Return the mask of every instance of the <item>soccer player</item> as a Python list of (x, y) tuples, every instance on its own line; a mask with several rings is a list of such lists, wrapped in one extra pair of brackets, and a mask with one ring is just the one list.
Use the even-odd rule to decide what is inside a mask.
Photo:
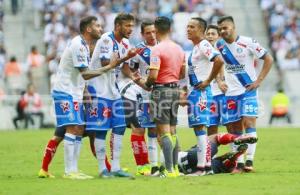
[[(211, 135), (218, 133), (218, 125), (226, 125), (226, 119), (225, 115), (226, 109), (224, 109), (224, 103), (226, 107), (226, 105), (224, 101), (225, 96), (224, 93), (225, 93), (227, 89), (227, 85), (224, 81), (224, 72), (223, 67), (216, 77), (211, 83), (211, 89), (213, 97), (213, 100), (210, 106), (210, 110), (209, 123), (207, 128), (207, 132), (208, 136)], [(208, 25), (205, 35), (206, 39), (207, 40), (214, 46), (216, 42), (219, 38), (218, 26), (214, 25)]]
[[(120, 58), (117, 63), (121, 66), (112, 70), (101, 76), (89, 81), (88, 86), (88, 90), (92, 97), (92, 104), (88, 104), (86, 116), (87, 121), (86, 130), (92, 131), (96, 131), (95, 147), (99, 170), (99, 175), (104, 178), (109, 177), (131, 177), (131, 175), (120, 168), (120, 159), (122, 144), (122, 140), (126, 127), (123, 103), (120, 92), (124, 86), (131, 79), (124, 75), (126, 72), (130, 78), (131, 72), (129, 66), (129, 59), (135, 56), (138, 50), (134, 48), (130, 49), (130, 45), (128, 39), (132, 32), (134, 25), (134, 18), (131, 14), (119, 13), (115, 19), (114, 24), (114, 31), (103, 34), (96, 44), (95, 50), (93, 54), (91, 64), (92, 68), (106, 67), (111, 62), (113, 53), (117, 53)], [(112, 132), (110, 144), (111, 146), (111, 155), (112, 159), (111, 164), (111, 173), (106, 169), (105, 162), (106, 147), (105, 143), (107, 131), (112, 128)]]
[[(273, 60), (271, 55), (253, 38), (238, 35), (235, 29), (234, 19), (230, 16), (223, 16), (218, 21), (218, 26), (222, 39), (217, 41), (216, 45), (226, 63), (225, 70), (225, 81), (228, 87), (225, 95), (226, 97), (228, 120), (233, 129), (232, 133), (239, 135), (243, 134), (243, 129), (245, 129), (246, 134), (256, 137), (256, 119), (258, 116), (258, 102), (257, 89), (268, 73), (271, 68)], [(253, 162), (256, 146), (256, 144), (249, 144), (246, 156), (246, 161), (244, 169), (247, 171), (253, 170)], [(262, 69), (258, 75), (256, 74), (254, 64), (255, 57), (264, 61)], [(239, 160), (239, 168), (243, 168), (244, 163), (243, 155)]]
[[(212, 101), (212, 96), (211, 92), (210, 83), (216, 76), (219, 72), (223, 65), (223, 61), (216, 49), (205, 39), (205, 33), (207, 25), (206, 21), (204, 19), (196, 17), (191, 19), (188, 23), (187, 28), (187, 33), (188, 39), (192, 41), (194, 45), (193, 51), (191, 53), (188, 59), (189, 92), (188, 98), (188, 118), (189, 126), (193, 128), (197, 139), (197, 144), (198, 170), (195, 174), (201, 176), (211, 171), (210, 163), (206, 162), (206, 158), (207, 136), (204, 127), (209, 124), (210, 105)], [(213, 65), (210, 63), (213, 62)]]
[[(40, 178), (54, 178), (54, 176), (50, 173), (48, 171), (49, 166), (56, 152), (57, 148), (63, 139), (66, 132), (66, 128), (64, 126), (60, 127), (56, 127), (53, 137), (49, 140), (45, 149), (43, 158), (42, 162), (42, 166), (38, 174), (39, 179)], [(92, 154), (96, 157), (94, 145), (94, 135), (90, 133), (86, 132), (85, 132), (83, 136), (83, 137), (88, 136), (89, 138), (90, 143), (90, 147)], [(96, 43), (96, 41), (93, 42), (93, 43), (89, 45), (90, 53), (91, 57)], [(110, 164), (106, 157), (106, 165), (108, 170), (110, 170)], [(88, 97), (86, 96), (84, 95), (84, 97)], [(84, 98), (83, 101), (85, 101)]]
[(154, 119), (160, 139), (160, 143), (166, 162), (166, 170), (161, 175), (161, 177), (177, 177), (178, 175), (177, 169), (178, 149), (178, 141), (176, 133), (177, 114), (179, 103), (179, 89), (178, 80), (185, 77), (185, 68), (184, 64), (185, 60), (182, 48), (170, 39), (171, 21), (166, 17), (157, 17), (154, 23), (156, 31), (156, 37), (159, 43), (151, 49), (150, 65), (149, 70), (149, 75), (146, 80), (140, 78), (137, 82), (145, 89), (150, 89), (153, 85), (153, 89), (151, 93), (150, 111), (151, 115)]
[(94, 16), (89, 16), (80, 20), (80, 35), (73, 38), (63, 53), (58, 70), (56, 83), (53, 88), (52, 95), (54, 100), (56, 117), (57, 123), (57, 127), (66, 127), (66, 132), (64, 136), (64, 141), (65, 171), (64, 178), (75, 179), (83, 179), (92, 178), (92, 177), (78, 172), (78, 160), (80, 152), (81, 140), (84, 129), (84, 118), (82, 98), (86, 80), (99, 76), (116, 66), (118, 61), (115, 54), (114, 58), (108, 66), (94, 70), (89, 70), (90, 56), (89, 45), (95, 40), (100, 38), (102, 31), (101, 25)]
[[(227, 134), (222, 133), (218, 133), (210, 136), (208, 136), (209, 142), (209, 147), (207, 148), (207, 152), (212, 160), (212, 169), (215, 174), (224, 173), (231, 173), (237, 165), (237, 158), (245, 153), (248, 147), (247, 144), (248, 143), (252, 144), (257, 142), (257, 138), (249, 136), (237, 136), (232, 134), (226, 133)], [(192, 176), (197, 176), (196, 172), (198, 171), (197, 166), (197, 146), (195, 146), (186, 151), (180, 151), (178, 157), (178, 164), (180, 172), (187, 175)], [(238, 146), (237, 151), (233, 152), (229, 152), (217, 157), (218, 149), (219, 145), (226, 145), (234, 142)]]
[[(158, 162), (158, 156), (157, 137), (156, 133), (155, 124), (150, 118), (149, 111), (149, 106), (150, 92), (143, 89), (136, 84), (131, 81), (125, 86), (121, 92), (122, 96), (124, 100), (124, 106), (126, 117), (126, 122), (128, 127), (129, 125), (132, 129), (131, 139), (131, 143), (135, 159), (137, 166), (137, 170), (136, 175), (151, 175), (159, 174)], [(141, 22), (141, 34), (144, 40), (135, 47), (142, 49), (141, 52), (133, 58), (131, 59), (130, 68), (134, 71), (138, 71), (144, 78), (148, 76), (150, 63), (150, 56), (151, 48), (157, 44), (155, 32), (154, 22), (149, 20)], [(148, 150), (144, 136), (145, 132), (145, 128), (148, 128)]]

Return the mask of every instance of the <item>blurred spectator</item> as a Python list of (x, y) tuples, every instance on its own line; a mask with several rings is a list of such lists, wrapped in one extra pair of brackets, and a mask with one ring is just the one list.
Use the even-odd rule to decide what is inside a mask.
[(45, 5), (43, 4), (45, 3), (44, 0), (32, 0), (33, 10), (34, 14), (33, 12), (34, 20), (34, 25), (35, 29), (40, 29), (42, 21), (42, 17), (44, 10)]
[(40, 120), (39, 128), (43, 127), (44, 118), (44, 114), (41, 109), (42, 109), (42, 104), (41, 99), (39, 94), (35, 92), (35, 88), (32, 84), (28, 84), (27, 90), (22, 96), (17, 105), (17, 108), (18, 116), (13, 119), (14, 124), (16, 128), (18, 128), (17, 121), (25, 119), (25, 128), (29, 127), (28, 126), (28, 125), (29, 120), (34, 126), (34, 124), (33, 116), (38, 116)]
[(18, 3), (19, 5), (18, 0), (11, 0), (11, 8), (13, 15), (16, 15), (18, 11)]
[(282, 0), (261, 0), (261, 7), (263, 11), (265, 19), (270, 36), (270, 46), (277, 62), (279, 70), (298, 69), (300, 68), (300, 12), (300, 8), (295, 5), (296, 1), (294, 0), (280, 1)]
[(13, 123), (16, 129), (19, 129), (18, 121), (23, 121), (23, 120), (25, 121), (25, 125), (24, 128), (28, 128), (28, 123), (30, 120), (31, 124), (34, 124), (34, 122), (32, 118), (30, 116), (26, 115), (24, 109), (25, 111), (26, 102), (24, 101), (24, 97), (25, 91), (23, 91), (22, 93), (21, 91), (21, 96), (16, 105), (16, 108), (17, 116), (13, 118)]
[(290, 125), (291, 121), (290, 115), (288, 110), (289, 108), (289, 97), (285, 94), (283, 89), (282, 88), (278, 90), (277, 94), (275, 94), (272, 98), (271, 102), (272, 106), (272, 111), (269, 122), (270, 126), (272, 124), (274, 117), (275, 119), (282, 118), (286, 118), (287, 121)]
[(0, 78), (3, 78), (4, 75), (3, 74), (5, 66), (6, 60), (6, 51), (3, 45), (0, 45)]
[(21, 73), (21, 67), (19, 63), (18, 64), (17, 60), (15, 56), (13, 56), (9, 59), (11, 60), (6, 64), (4, 69), (5, 77), (6, 78), (15, 76), (13, 77), (15, 77), (20, 75)]
[(41, 67), (43, 65), (45, 58), (42, 54), (40, 54), (36, 46), (32, 46), (31, 48), (31, 52), (28, 54), (27, 59), (27, 63), (29, 67), (30, 68), (34, 68)]

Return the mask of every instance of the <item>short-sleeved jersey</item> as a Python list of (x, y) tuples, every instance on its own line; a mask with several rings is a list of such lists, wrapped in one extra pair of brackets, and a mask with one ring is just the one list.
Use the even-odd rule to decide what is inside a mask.
[(83, 96), (83, 92), (85, 85), (85, 81), (82, 76), (78, 68), (88, 67), (90, 62), (90, 56), (89, 47), (81, 36), (77, 36), (71, 40), (67, 47), (64, 51), (61, 58), (56, 77), (56, 80), (54, 85), (53, 90), (66, 93), (72, 96), (74, 100), (82, 100)]
[[(134, 68), (139, 70), (139, 72), (143, 78), (147, 78), (149, 73), (150, 59), (151, 52), (151, 48), (148, 46), (143, 42), (142, 42), (137, 45), (136, 44), (136, 48), (142, 48), (142, 52), (138, 54), (133, 58), (131, 60), (130, 64), (130, 68)], [(139, 89), (138, 93), (142, 94), (143, 102), (149, 102), (150, 94), (151, 92), (144, 90), (140, 87), (138, 86), (134, 89)], [(127, 94), (124, 94), (125, 98)]]
[(207, 40), (203, 40), (196, 45), (195, 45), (188, 59), (188, 73), (190, 86), (194, 86), (203, 81), (207, 79), (210, 74), (212, 69), (212, 65), (211, 63), (216, 56), (220, 54), (219, 53)]
[[(100, 97), (112, 100), (119, 99), (120, 97), (120, 91), (125, 84), (131, 80), (127, 78), (121, 73), (122, 63), (121, 65), (112, 70), (111, 70), (106, 73), (102, 75), (89, 80), (88, 84), (89, 92), (99, 97)], [(128, 39), (123, 39), (119, 43), (115, 38), (113, 32), (108, 32), (103, 34), (96, 44), (93, 55), (92, 54), (91, 67), (92, 69), (96, 69), (102, 67), (101, 60), (110, 60), (114, 52), (117, 52), (120, 58), (122, 58), (126, 56), (130, 46)], [(129, 64), (129, 61), (125, 62)]]
[(185, 54), (183, 50), (179, 45), (174, 42), (170, 40), (164, 40), (152, 48), (151, 47), (150, 65), (149, 69), (156, 69), (158, 70), (158, 74), (157, 78), (155, 82), (161, 84), (171, 83), (174, 82), (178, 83), (181, 69), (185, 61)]
[(225, 40), (223, 39), (218, 40), (216, 44), (217, 48), (220, 52), (224, 60), (225, 64), (225, 79), (228, 86), (228, 89), (225, 95), (228, 96), (234, 96), (239, 95), (245, 92), (245, 87), (256, 81), (257, 78), (255, 70), (254, 63), (255, 58), (263, 58), (268, 51), (260, 45), (256, 40), (248, 37), (243, 36), (239, 36), (234, 42), (230, 44), (225, 42)]

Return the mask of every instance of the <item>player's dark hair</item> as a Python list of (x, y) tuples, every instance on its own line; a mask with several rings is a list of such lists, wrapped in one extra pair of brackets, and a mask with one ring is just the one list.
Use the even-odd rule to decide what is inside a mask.
[(80, 26), (79, 24), (80, 29), (80, 33), (84, 33), (89, 25), (93, 22), (91, 21), (97, 21), (97, 17), (93, 16), (89, 16), (82, 18), (80, 21)]
[(198, 21), (198, 22), (200, 26), (203, 30), (203, 32), (205, 32), (207, 27), (207, 23), (206, 20), (202, 19), (204, 18), (197, 17), (193, 17), (192, 19)]
[(210, 24), (209, 26), (208, 24), (206, 31), (210, 30), (208, 29), (213, 29), (217, 31), (217, 32), (219, 36), (219, 30), (218, 26)]
[(167, 17), (163, 16), (161, 17), (157, 17), (155, 20), (154, 24), (157, 31), (162, 34), (166, 34), (166, 33), (170, 32), (171, 26), (171, 20)]
[(150, 20), (146, 20), (142, 22), (141, 25), (141, 33), (145, 33), (144, 32), (145, 27), (152, 25), (154, 25), (154, 22)]
[(223, 22), (225, 21), (229, 21), (233, 23), (234, 25), (234, 20), (232, 16), (222, 16), (224, 17), (220, 17), (217, 22), (218, 26), (219, 25)]
[(121, 24), (125, 21), (134, 21), (135, 19), (133, 15), (129, 13), (119, 13), (116, 17), (114, 21), (114, 22), (115, 27), (117, 24), (123, 25)]
[(11, 56), (10, 61), (11, 62), (16, 62), (17, 60), (16, 56)]

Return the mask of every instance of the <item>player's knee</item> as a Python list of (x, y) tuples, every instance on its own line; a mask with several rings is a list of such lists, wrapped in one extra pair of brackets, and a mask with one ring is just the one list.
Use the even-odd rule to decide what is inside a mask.
[(143, 128), (132, 128), (132, 133), (136, 135), (143, 136), (145, 133), (145, 129)]
[(243, 119), (243, 125), (245, 129), (248, 128), (255, 128), (256, 124), (256, 118), (246, 117)]

